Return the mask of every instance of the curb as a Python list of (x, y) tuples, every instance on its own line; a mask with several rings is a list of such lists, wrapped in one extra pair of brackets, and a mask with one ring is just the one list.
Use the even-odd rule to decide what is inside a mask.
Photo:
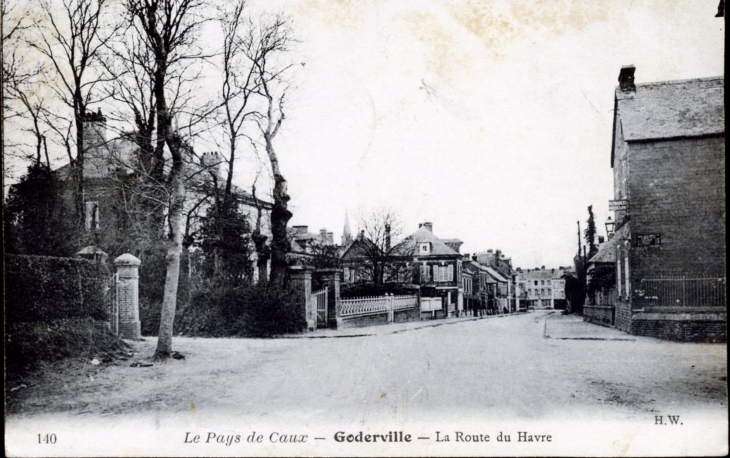
[[(488, 315), (480, 317), (471, 317), (453, 320), (437, 320), (442, 322), (425, 324), (423, 325), (410, 328), (387, 331), (352, 334), (330, 335), (305, 335), (307, 334), (282, 336), (281, 338), (290, 339), (324, 339), (345, 338), (366, 337), (382, 335), (387, 335), (413, 331), (421, 329), (430, 328), (446, 325), (469, 322), (487, 319), (501, 318), (512, 316), (522, 315), (526, 313), (511, 313), (504, 315)], [(386, 325), (376, 325), (371, 327), (382, 326), (388, 326)]]

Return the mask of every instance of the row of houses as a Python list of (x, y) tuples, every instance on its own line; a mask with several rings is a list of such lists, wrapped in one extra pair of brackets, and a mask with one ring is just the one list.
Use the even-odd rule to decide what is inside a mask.
[(724, 77), (717, 77), (635, 84), (635, 66), (626, 66), (621, 69), (614, 99), (613, 139), (610, 156), (614, 179), (614, 199), (608, 203), (615, 216), (606, 223), (608, 238), (587, 264), (588, 299), (583, 313), (586, 321), (615, 327), (632, 334), (687, 341), (726, 341), (725, 150)]
[[(455, 238), (440, 238), (435, 234), (433, 222), (421, 223), (416, 231), (391, 246), (389, 227), (383, 228), (382, 235), (368, 236), (362, 231), (352, 238), (347, 217), (340, 245), (335, 244), (332, 232), (322, 228), (319, 232), (309, 232), (308, 226), (294, 226), (292, 230), (293, 250), (291, 257), (299, 264), (309, 264), (315, 267), (336, 267), (340, 269), (343, 291), (348, 291), (348, 287), (362, 285), (381, 285), (381, 290), (396, 286), (405, 287), (417, 292), (420, 297), (429, 299), (430, 308), (424, 316), (437, 318), (499, 314), (536, 309), (566, 309), (565, 279), (572, 271), (570, 267), (525, 269), (513, 268), (511, 259), (498, 250), (489, 250), (475, 254), (461, 253), (462, 240)], [(363, 288), (353, 288), (362, 295)]]

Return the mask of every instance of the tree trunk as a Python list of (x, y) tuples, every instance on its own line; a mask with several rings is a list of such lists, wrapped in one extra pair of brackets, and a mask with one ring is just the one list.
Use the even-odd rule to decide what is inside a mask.
[(286, 193), (286, 182), (281, 175), (275, 174), (274, 200), (271, 215), (272, 243), (271, 241), (271, 275), (270, 282), (277, 288), (283, 288), (285, 285), (285, 281), (287, 273), (287, 255), (291, 248), (287, 232), (288, 222), (291, 218), (292, 214), (288, 209), (288, 203), (289, 197)]
[[(154, 357), (158, 359), (168, 359), (172, 353), (172, 337), (174, 324), (180, 268), (180, 260), (182, 251), (183, 219), (182, 211), (185, 197), (184, 172), (182, 157), (179, 144), (174, 146), (170, 144), (170, 151), (174, 150), (173, 155), (173, 162), (170, 179), (172, 195), (168, 216), (170, 231), (166, 257), (166, 276), (157, 348)], [(180, 141), (176, 138), (175, 143)]]

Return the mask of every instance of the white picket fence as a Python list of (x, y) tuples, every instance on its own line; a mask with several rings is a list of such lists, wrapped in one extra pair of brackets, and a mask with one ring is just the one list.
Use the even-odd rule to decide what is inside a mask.
[(387, 313), (389, 314), (389, 321), (392, 321), (392, 315), (394, 311), (414, 308), (418, 307), (418, 300), (417, 296), (402, 296), (384, 295), (386, 296), (366, 297), (347, 299), (340, 300), (340, 316), (343, 318), (352, 318)]

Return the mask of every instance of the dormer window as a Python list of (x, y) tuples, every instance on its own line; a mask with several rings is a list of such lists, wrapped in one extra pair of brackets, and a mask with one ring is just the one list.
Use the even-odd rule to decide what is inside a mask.
[(419, 249), (418, 251), (419, 255), (426, 255), (430, 254), (431, 250), (431, 244), (428, 242), (423, 242), (419, 244)]

